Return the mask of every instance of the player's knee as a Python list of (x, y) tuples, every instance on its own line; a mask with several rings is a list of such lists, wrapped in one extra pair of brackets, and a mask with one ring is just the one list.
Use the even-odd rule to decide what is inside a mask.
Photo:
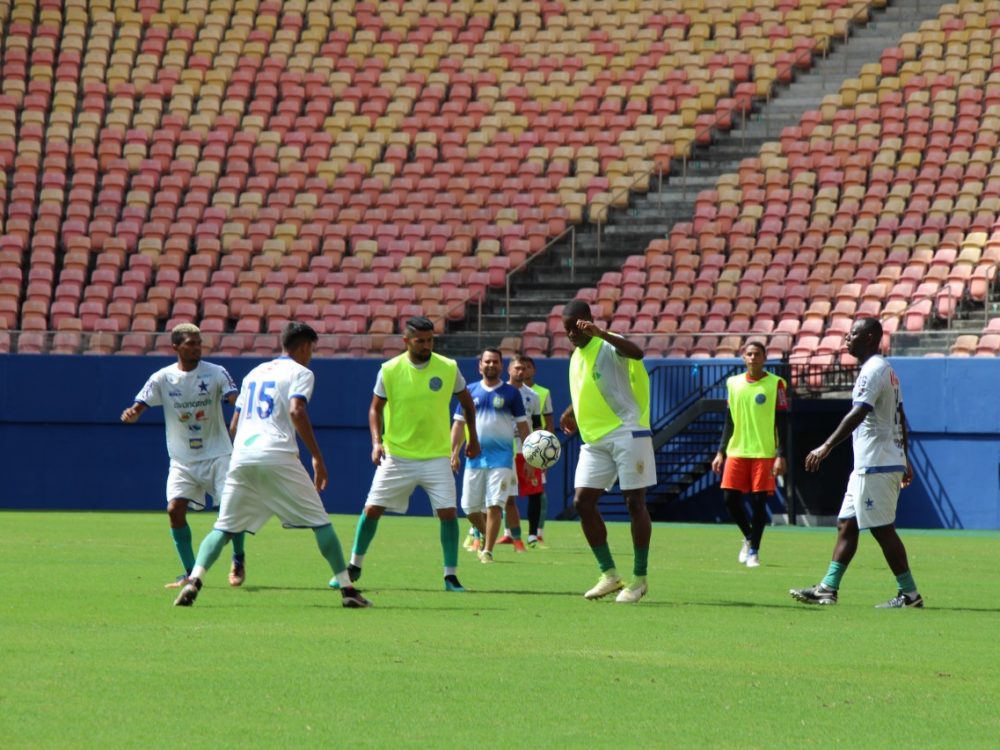
[(183, 526), (186, 521), (186, 516), (188, 501), (183, 499), (173, 499), (168, 502), (167, 511), (172, 526), (177, 527)]

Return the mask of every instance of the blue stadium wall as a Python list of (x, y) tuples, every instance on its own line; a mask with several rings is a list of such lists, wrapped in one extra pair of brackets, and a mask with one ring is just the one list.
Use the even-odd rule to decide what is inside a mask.
[[(162, 509), (167, 463), (161, 412), (157, 408), (146, 413), (137, 425), (122, 425), (117, 418), (152, 371), (172, 360), (152, 357), (93, 357), (0, 355), (0, 451), (5, 465), (4, 481), (0, 483), (0, 507), (26, 509), (149, 510)], [(894, 359), (900, 375), (910, 424), (916, 483), (902, 495), (898, 524), (906, 527), (1000, 529), (1000, 399), (997, 394), (1000, 364), (989, 359)], [(379, 361), (339, 359), (313, 361), (318, 386), (309, 409), (332, 477), (323, 499), (331, 513), (356, 513), (362, 507), (374, 469), (371, 464), (366, 414)], [(567, 403), (566, 360), (539, 361), (537, 380), (551, 388), (557, 416)], [(564, 508), (563, 472), (555, 469), (549, 474), (550, 514), (555, 515)], [(260, 360), (248, 358), (213, 358), (239, 380)], [(411, 502), (410, 513), (429, 513), (427, 500), (418, 493)], [(478, 378), (474, 360), (461, 360), (461, 369), (469, 381)]]

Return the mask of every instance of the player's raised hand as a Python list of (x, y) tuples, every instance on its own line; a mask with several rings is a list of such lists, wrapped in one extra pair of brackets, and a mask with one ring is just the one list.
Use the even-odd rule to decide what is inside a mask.
[(312, 461), (314, 480), (314, 485), (317, 491), (320, 492), (326, 488), (328, 481), (328, 474), (323, 460), (313, 457)]
[(371, 460), (375, 466), (380, 466), (382, 459), (386, 456), (384, 446), (382, 443), (377, 443), (372, 447)]
[(604, 331), (596, 325), (593, 321), (578, 319), (576, 323), (576, 326), (579, 331), (589, 336), (601, 338)]

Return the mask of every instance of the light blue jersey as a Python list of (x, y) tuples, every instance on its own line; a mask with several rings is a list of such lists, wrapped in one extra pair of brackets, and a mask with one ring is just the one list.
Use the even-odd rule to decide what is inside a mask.
[[(475, 404), (476, 414), (476, 428), (481, 449), (480, 456), (468, 460), (467, 468), (513, 468), (513, 450), (512, 435), (515, 431), (517, 422), (528, 422), (521, 396), (517, 388), (503, 382), (490, 389), (480, 381), (469, 387), (469, 392)], [(464, 415), (459, 408), (454, 415), (455, 420), (464, 422)]]

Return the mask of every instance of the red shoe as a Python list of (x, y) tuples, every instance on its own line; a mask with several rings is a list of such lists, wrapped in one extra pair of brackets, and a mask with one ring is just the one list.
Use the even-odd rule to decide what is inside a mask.
[(525, 553), (526, 549), (525, 545), (523, 541), (519, 539), (514, 539), (512, 542), (514, 548), (517, 553)]
[(496, 544), (514, 544), (514, 538), (508, 534), (504, 534), (501, 538), (497, 540)]

